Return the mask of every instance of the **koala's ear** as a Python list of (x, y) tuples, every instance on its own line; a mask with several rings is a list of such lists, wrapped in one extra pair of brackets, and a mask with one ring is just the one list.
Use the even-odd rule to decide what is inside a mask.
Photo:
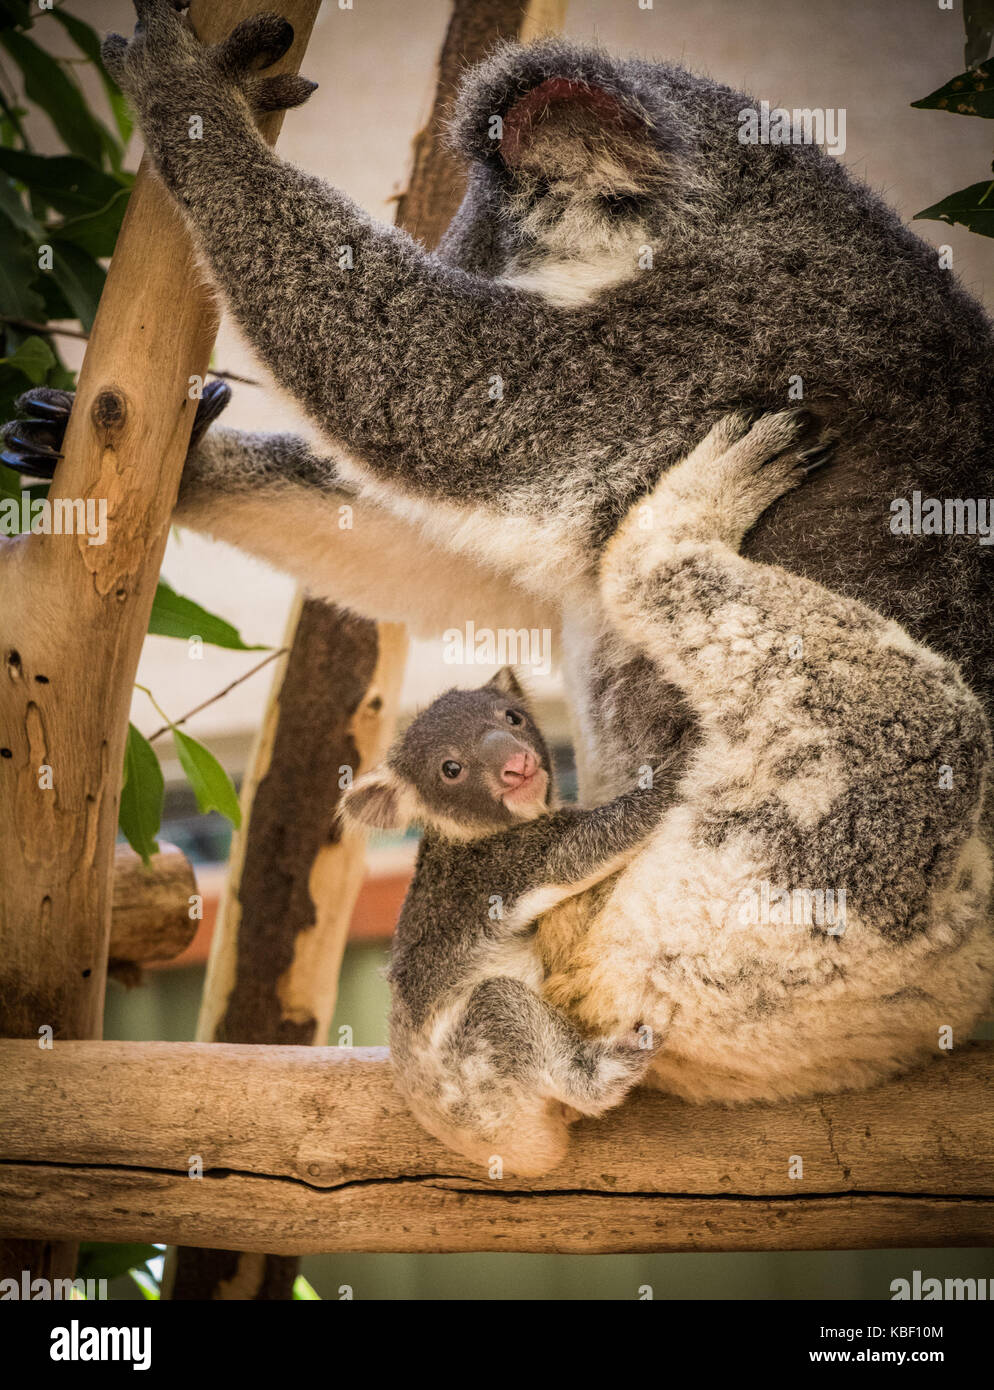
[(412, 818), (410, 800), (406, 787), (390, 767), (384, 764), (357, 779), (343, 796), (339, 814), (347, 821), (370, 828), (385, 830), (405, 830)]
[(505, 666), (496, 673), (484, 688), (495, 691), (513, 700), (527, 703), (527, 694), (517, 677), (514, 669), (510, 666)]
[(635, 191), (669, 172), (672, 157), (685, 149), (686, 138), (665, 98), (627, 66), (602, 52), (552, 39), (524, 46), (506, 45), (467, 75), (460, 92), (452, 125), (452, 139), (464, 154), (488, 164), (569, 181), (599, 191)]

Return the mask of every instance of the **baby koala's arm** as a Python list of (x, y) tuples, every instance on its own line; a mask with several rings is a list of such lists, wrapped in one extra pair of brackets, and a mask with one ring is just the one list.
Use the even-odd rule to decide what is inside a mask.
[(518, 929), (566, 899), (587, 890), (623, 867), (659, 822), (663, 813), (673, 801), (673, 780), (665, 768), (654, 771), (651, 786), (629, 791), (609, 802), (590, 810), (565, 807), (495, 839), (495, 884), (504, 873), (516, 886), (512, 901), (506, 899), (502, 922), (505, 929)]

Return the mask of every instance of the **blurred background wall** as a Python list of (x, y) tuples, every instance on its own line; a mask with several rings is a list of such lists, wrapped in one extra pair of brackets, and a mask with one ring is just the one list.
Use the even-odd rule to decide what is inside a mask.
[[(647, 10), (635, 0), (569, 0), (566, 33), (575, 39), (596, 40), (612, 50), (673, 59), (777, 105), (846, 108), (846, 165), (878, 190), (906, 219), (950, 192), (981, 179), (991, 163), (990, 127), (984, 122), (909, 107), (964, 68), (962, 14), (929, 0), (834, 0), (654, 0)], [(977, 1252), (614, 1257), (472, 1256), (331, 1256), (305, 1260), (304, 1271), (326, 1298), (348, 1284), (358, 1297), (637, 1297), (639, 1285), (652, 1284), (656, 1296), (733, 1298), (887, 1297), (890, 1280), (916, 1267), (938, 1276), (994, 1274), (990, 1257)], [(405, 184), (411, 137), (425, 119), (448, 10), (446, 0), (354, 0), (351, 11), (326, 0), (303, 69), (321, 85), (305, 110), (288, 116), (280, 142), (282, 156), (340, 185), (376, 216), (392, 219), (391, 199)], [(171, 541), (163, 572), (175, 587), (238, 625), (247, 641), (279, 645), (293, 589), (285, 578), (223, 546), (184, 532)], [(383, 1041), (386, 993), (380, 971), (409, 853), (373, 852), (373, 873), (346, 962), (332, 1042), (340, 1025), (351, 1027), (356, 1045)], [(108, 1037), (183, 1039), (193, 1037), (202, 973), (203, 940), (182, 968), (156, 972), (142, 989), (126, 994), (112, 983), (108, 1000)], [(255, 663), (257, 655), (206, 648), (202, 660), (189, 660), (184, 644), (150, 637), (138, 676), (174, 718), (206, 699)], [(265, 703), (268, 675), (262, 673), (198, 716), (189, 725), (236, 775), (241, 771)], [(927, 221), (915, 227), (925, 240), (952, 246), (958, 275), (982, 299), (994, 292), (994, 242)], [(308, 430), (286, 401), (262, 386), (237, 386), (226, 423), (247, 428)], [(177, 789), (164, 837), (184, 841), (201, 862), (223, 858), (226, 835), (216, 817), (205, 825)], [(420, 643), (413, 649), (403, 698), (408, 709), (453, 682), (460, 669), (443, 664), (438, 643)], [(101, 29), (130, 32), (133, 14), (127, 0), (71, 0), (67, 7)], [(219, 338), (214, 365), (264, 382), (264, 374), (227, 321)], [(147, 732), (162, 721), (138, 695), (133, 718)], [(554, 672), (538, 692), (552, 710), (559, 695)], [(201, 880), (212, 893), (219, 871), (203, 862)], [(477, 683), (485, 672), (463, 667), (466, 683)]]

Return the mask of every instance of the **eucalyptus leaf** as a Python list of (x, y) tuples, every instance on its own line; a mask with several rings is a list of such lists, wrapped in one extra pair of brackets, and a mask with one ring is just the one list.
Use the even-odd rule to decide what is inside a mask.
[(141, 1291), (144, 1299), (151, 1301), (156, 1301), (160, 1299), (161, 1295), (159, 1284), (148, 1270), (144, 1268), (134, 1268), (128, 1271), (130, 1277)]
[(119, 188), (103, 208), (65, 221), (58, 226), (57, 233), (60, 241), (70, 241), (95, 257), (112, 257), (131, 191), (126, 188)]
[(30, 38), (16, 31), (0, 31), (0, 44), (21, 70), (27, 97), (45, 112), (69, 150), (96, 165), (101, 164), (102, 144), (99, 123), (90, 111), (80, 88), (54, 58)]
[(96, 30), (63, 8), (51, 11), (52, 17), (62, 24), (74, 43), (98, 69), (123, 147), (130, 138), (133, 128), (133, 121), (126, 99), (104, 68), (100, 54), (101, 40)]
[(4, 28), (17, 26), (28, 27), (31, 23), (30, 5), (28, 0), (0, 0), (0, 27)]
[(111, 1243), (81, 1242), (80, 1246), (75, 1277), (82, 1279), (110, 1279), (126, 1275), (131, 1269), (144, 1267), (148, 1261), (161, 1256), (163, 1252), (160, 1246), (142, 1243)]
[(131, 846), (147, 865), (152, 854), (159, 852), (155, 837), (160, 829), (164, 799), (164, 779), (154, 750), (148, 741), (133, 724), (129, 724), (124, 761), (124, 775), (119, 812), (119, 826)]
[(20, 372), (34, 385), (40, 385), (45, 381), (49, 371), (57, 362), (49, 345), (39, 336), (29, 336), (12, 356), (0, 360), (3, 364)]
[(5, 465), (0, 464), (0, 502), (10, 499), (17, 501), (20, 505), (21, 490), (19, 479), (19, 475)]
[(47, 205), (68, 216), (97, 211), (105, 207), (119, 188), (131, 184), (128, 178), (107, 173), (72, 155), (43, 156), (22, 150), (2, 148), (0, 152), (0, 169), (26, 186)]
[(939, 220), (949, 224), (958, 223), (979, 234), (994, 238), (994, 180), (987, 179), (951, 195), (932, 206), (915, 215), (917, 220)]
[(51, 242), (53, 253), (53, 265), (50, 273), (72, 308), (75, 315), (87, 331), (92, 327), (107, 274), (95, 258), (82, 248), (71, 242), (53, 238)]
[(994, 118), (994, 61), (989, 61), (952, 79), (927, 97), (911, 103), (913, 107), (923, 109), (940, 109), (956, 114), (972, 115), (987, 118)]
[(235, 650), (267, 650), (266, 645), (249, 645), (245, 643), (237, 629), (225, 620), (211, 613), (192, 600), (179, 594), (164, 580), (160, 578), (154, 599), (148, 629), (150, 634), (183, 639), (198, 637), (207, 644)]
[(203, 813), (216, 810), (230, 821), (236, 829), (240, 827), (241, 817), (237, 794), (228, 774), (210, 751), (196, 740), (174, 727), (172, 732), (178, 758), (195, 794), (199, 810)]
[(35, 246), (41, 245), (46, 239), (45, 233), (39, 222), (33, 217), (23, 201), (22, 197), (9, 178), (0, 176), (0, 215), (21, 232), (28, 236)]
[(44, 302), (32, 283), (39, 274), (36, 258), (23, 242), (16, 242), (9, 236), (0, 240), (0, 312), (12, 317), (36, 320), (44, 316)]
[(974, 67), (983, 62), (990, 52), (994, 33), (994, 0), (964, 0), (963, 10), (966, 33), (965, 61), (968, 67)]

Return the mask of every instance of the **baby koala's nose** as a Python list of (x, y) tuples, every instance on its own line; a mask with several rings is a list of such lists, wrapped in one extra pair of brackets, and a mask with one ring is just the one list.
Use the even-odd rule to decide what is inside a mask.
[(535, 755), (528, 750), (523, 750), (513, 754), (507, 760), (501, 772), (501, 780), (504, 785), (511, 787), (516, 786), (535, 773), (537, 762)]

